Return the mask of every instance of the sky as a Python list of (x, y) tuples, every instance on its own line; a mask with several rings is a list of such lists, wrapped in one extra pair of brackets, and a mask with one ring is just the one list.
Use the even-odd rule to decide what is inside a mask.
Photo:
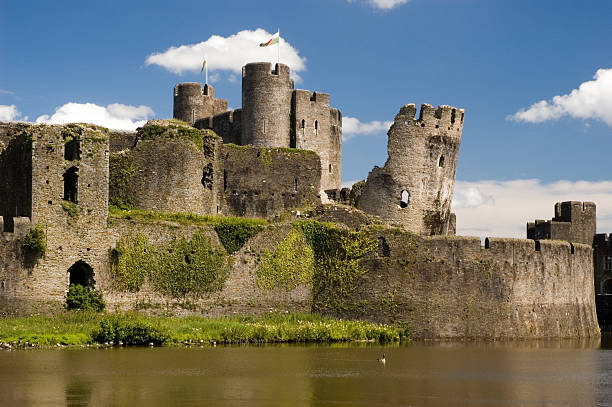
[(0, 120), (57, 123), (78, 121), (97, 123), (111, 128), (134, 129), (150, 119), (172, 117), (172, 89), (177, 83), (199, 81), (203, 54), (207, 56), (210, 83), (215, 87), (216, 97), (227, 99), (232, 109), (241, 106), (240, 68), (245, 62), (276, 61), (276, 47), (258, 47), (280, 29), (280, 58), (291, 67), (297, 88), (330, 93), (332, 105), (343, 112), (343, 185), (365, 178), (374, 165), (383, 166), (386, 159), (386, 130), (401, 106), (408, 103), (457, 106), (466, 110), (453, 207), (456, 214), (459, 235), (525, 237), (526, 221), (552, 218), (554, 202), (568, 200), (595, 201), (598, 213), (598, 232), (612, 232), (612, 170), (608, 170), (612, 145), (612, 2), (605, 0), (366, 0), (226, 1), (59, 1), (0, 0)]

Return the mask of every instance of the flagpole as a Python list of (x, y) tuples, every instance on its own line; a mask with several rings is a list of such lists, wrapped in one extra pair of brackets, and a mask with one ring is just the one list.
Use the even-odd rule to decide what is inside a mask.
[(277, 51), (277, 63), (280, 64), (280, 28), (278, 28), (278, 36)]
[(208, 84), (208, 67), (207, 56), (205, 53), (205, 59), (206, 63), (205, 68), (205, 84)]

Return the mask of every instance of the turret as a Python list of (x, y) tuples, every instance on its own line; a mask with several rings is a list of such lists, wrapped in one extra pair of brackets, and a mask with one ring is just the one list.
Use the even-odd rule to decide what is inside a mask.
[(192, 125), (198, 120), (211, 117), (217, 114), (227, 111), (227, 101), (222, 99), (214, 99), (214, 88), (207, 84), (203, 87), (201, 83), (195, 83), (191, 82), (176, 85), (174, 89), (174, 109), (173, 118), (184, 121)]
[(450, 212), (464, 116), (464, 110), (448, 106), (441, 106), (437, 108), (427, 104), (422, 105), (418, 119), (415, 119), (416, 107), (413, 103), (401, 108), (388, 133), (388, 160), (383, 168), (375, 167), (370, 173), (365, 187), (356, 205), (362, 210), (380, 216), (391, 224), (396, 224), (414, 233), (426, 235), (447, 234), (449, 230)]
[(290, 147), (290, 124), (291, 100), (294, 82), (290, 77), (290, 70), (288, 66), (283, 64), (276, 64), (275, 69), (271, 70), (271, 63), (257, 62), (259, 63), (250, 63), (243, 67), (242, 74), (242, 145), (251, 144), (255, 146), (270, 147)]

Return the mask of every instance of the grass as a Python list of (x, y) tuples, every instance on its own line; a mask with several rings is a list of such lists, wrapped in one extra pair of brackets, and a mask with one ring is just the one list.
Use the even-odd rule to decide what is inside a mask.
[(154, 222), (166, 221), (175, 222), (184, 225), (188, 225), (205, 226), (210, 225), (215, 226), (224, 224), (231, 221), (248, 224), (258, 225), (262, 226), (268, 224), (267, 220), (254, 218), (241, 218), (217, 216), (213, 216), (199, 215), (191, 213), (169, 213), (136, 209), (121, 209), (114, 205), (109, 205), (109, 216), (112, 218), (127, 219)]
[[(270, 313), (259, 317), (247, 316), (240, 316), (216, 318), (196, 317), (156, 317), (133, 313), (119, 314), (117, 318), (155, 327), (164, 333), (166, 346), (179, 345), (187, 343), (219, 344), (240, 343), (339, 342), (358, 341), (395, 342), (408, 340), (410, 335), (404, 326), (381, 325), (368, 322), (343, 320), (309, 314), (288, 314)], [(43, 347), (62, 345), (80, 345), (93, 344), (92, 334), (100, 329), (100, 322), (109, 316), (88, 312), (66, 312), (49, 317), (39, 316), (0, 319), (0, 342), (23, 344), (27, 342)]]

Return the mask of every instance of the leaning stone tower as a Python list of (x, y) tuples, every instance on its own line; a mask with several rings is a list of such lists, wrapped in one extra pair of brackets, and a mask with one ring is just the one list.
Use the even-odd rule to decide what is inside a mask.
[(250, 63), (243, 67), (242, 76), (242, 145), (250, 144), (263, 147), (290, 147), (290, 124), (291, 102), (294, 84), (290, 76), (290, 68), (283, 64), (276, 64), (275, 69), (271, 70), (271, 63), (257, 62), (259, 63)]
[(419, 118), (415, 119), (416, 107), (413, 103), (402, 107), (388, 133), (388, 158), (384, 168), (376, 167), (371, 171), (363, 191), (356, 201), (356, 206), (369, 213), (380, 216), (389, 223), (398, 225), (414, 233), (424, 235), (446, 235), (449, 230), (450, 211), (464, 117), (464, 110), (449, 106), (441, 106), (436, 109), (428, 104), (422, 105)]

